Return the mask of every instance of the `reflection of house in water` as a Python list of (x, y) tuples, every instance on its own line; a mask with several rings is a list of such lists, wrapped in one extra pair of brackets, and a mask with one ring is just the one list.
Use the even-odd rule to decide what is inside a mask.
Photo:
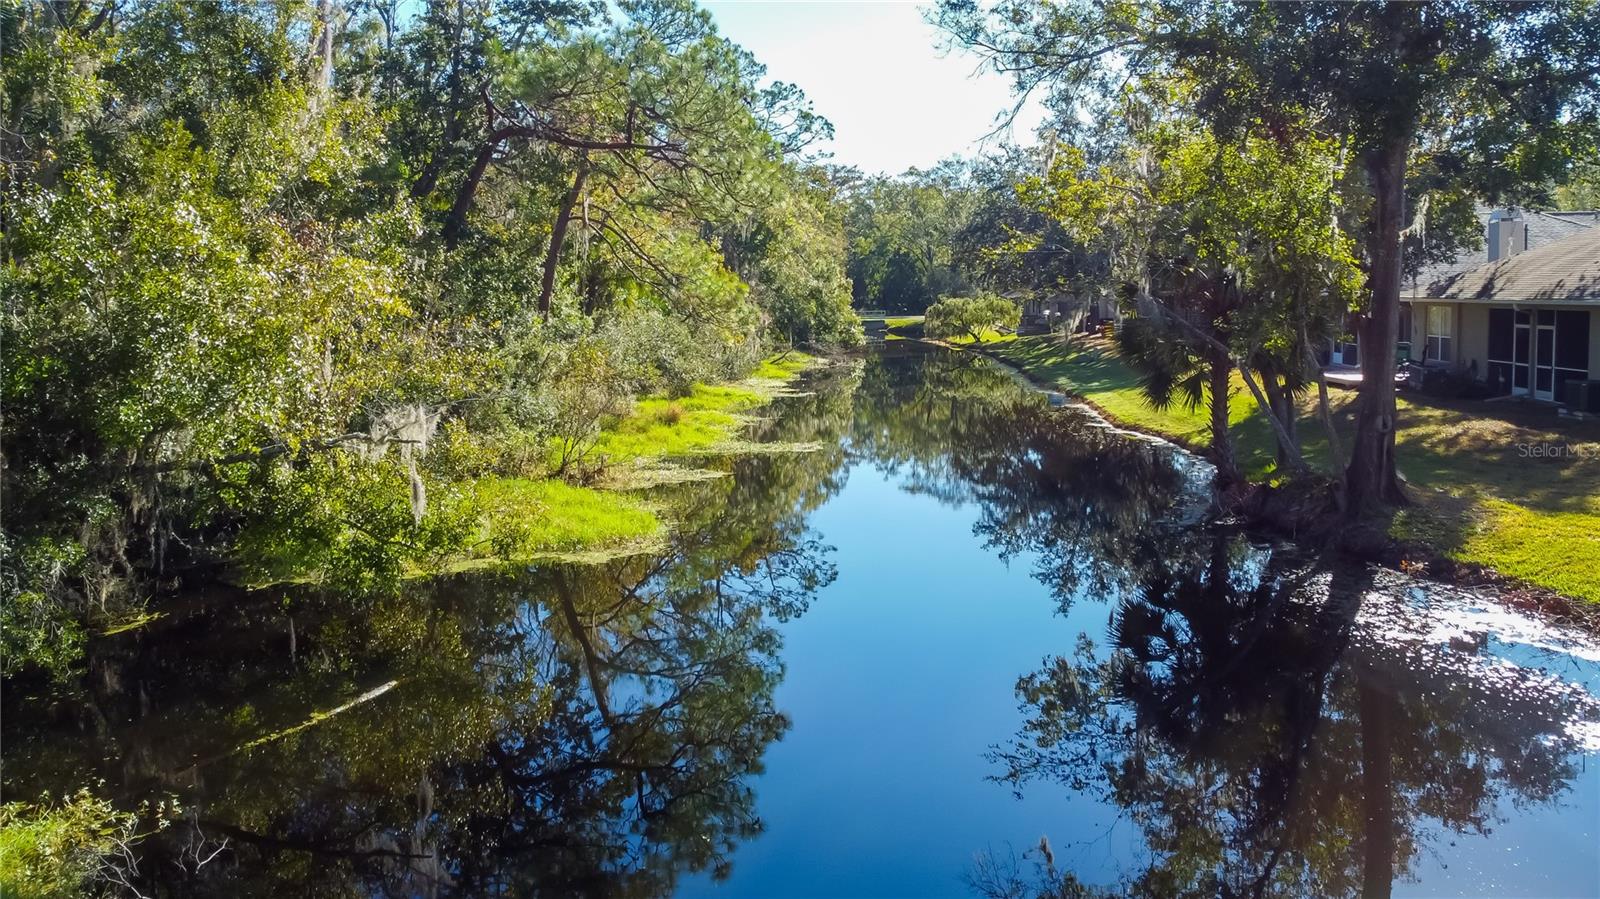
[[(1600, 408), (1600, 372), (1600, 258), (1600, 212), (1544, 212), (1510, 209), (1479, 211), (1485, 230), (1487, 253), (1465, 253), (1445, 263), (1426, 268), (1403, 286), (1398, 352), (1403, 359), (1420, 365), (1425, 380), (1437, 376), (1471, 384), (1483, 394), (1561, 403), (1593, 412)], [(1330, 380), (1358, 380), (1359, 351), (1354, 342), (1336, 341), (1332, 346)]]
[(1068, 333), (1092, 330), (1102, 322), (1120, 320), (1121, 316), (1114, 297), (1098, 292), (1073, 293), (1066, 291), (1015, 291), (1004, 295), (1021, 305), (1021, 330), (1054, 330), (1064, 328)]

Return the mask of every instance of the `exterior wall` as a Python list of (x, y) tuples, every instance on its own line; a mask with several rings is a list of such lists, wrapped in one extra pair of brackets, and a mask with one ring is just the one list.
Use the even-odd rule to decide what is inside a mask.
[(1479, 380), (1485, 379), (1487, 373), (1488, 333), (1489, 307), (1475, 304), (1455, 304), (1456, 335), (1455, 340), (1457, 347), (1456, 357), (1459, 366), (1472, 368)]
[[(1539, 310), (1554, 309), (1560, 311), (1586, 310), (1589, 314), (1588, 379), (1600, 380), (1600, 304), (1562, 304), (1512, 303), (1489, 304), (1467, 303), (1453, 303), (1454, 341), (1452, 368), (1469, 369), (1479, 381), (1487, 381), (1489, 374), (1488, 356), (1490, 311), (1494, 309), (1519, 309), (1536, 315)], [(1411, 340), (1413, 361), (1421, 362), (1426, 348), (1426, 322), (1428, 308), (1439, 303), (1412, 302), (1412, 325), (1409, 336)], [(1554, 401), (1561, 402), (1562, 398), (1559, 394)]]
[(1448, 305), (1452, 310), (1453, 334), (1451, 367), (1468, 368), (1473, 366), (1480, 380), (1486, 373), (1488, 343), (1488, 307), (1475, 304), (1451, 303), (1446, 304), (1413, 302), (1410, 339), (1413, 362), (1422, 362), (1426, 353), (1427, 341), (1427, 319), (1429, 306)]

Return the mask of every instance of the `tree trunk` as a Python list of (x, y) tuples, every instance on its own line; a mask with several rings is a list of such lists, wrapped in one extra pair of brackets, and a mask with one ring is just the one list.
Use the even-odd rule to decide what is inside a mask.
[(608, 728), (613, 726), (614, 720), (609, 702), (609, 683), (604, 672), (605, 665), (589, 632), (589, 627), (578, 611), (573, 597), (574, 587), (563, 574), (558, 579), (557, 595), (561, 612), (569, 629), (583, 656), (586, 671), (597, 712)]
[(465, 219), (473, 204), (476, 192), (487, 169), (499, 147), (501, 141), (493, 136), (481, 147), (467, 176), (457, 193), (444, 225), (442, 235), (447, 247), (452, 248), (456, 246), (465, 227)]
[(1275, 436), (1276, 456), (1280, 467), (1302, 473), (1306, 467), (1293, 431), (1294, 417), (1292, 402), (1283, 402), (1281, 398), (1285, 392), (1279, 390), (1275, 375), (1270, 371), (1262, 370), (1263, 383), (1271, 388), (1271, 393), (1264, 393), (1263, 388), (1257, 384), (1249, 366), (1241, 361), (1238, 366), (1242, 378), (1255, 400), (1259, 409), (1264, 413)]
[(1375, 502), (1401, 503), (1405, 500), (1397, 478), (1394, 455), (1396, 418), (1395, 378), (1396, 372), (1396, 341), (1402, 273), (1401, 231), (1403, 215), (1406, 162), (1411, 141), (1410, 129), (1405, 129), (1367, 159), (1366, 167), (1374, 200), (1373, 227), (1368, 239), (1370, 307), (1360, 325), (1361, 382), (1356, 413), (1356, 430), (1346, 478), (1346, 513), (1354, 517)]
[(456, 14), (451, 42), (451, 53), (447, 78), (449, 90), (446, 102), (445, 125), (438, 147), (431, 155), (411, 188), (411, 197), (421, 200), (433, 192), (450, 158), (450, 149), (461, 136), (465, 95), (462, 78), (462, 40), (465, 22), (463, 4), (457, 2), (455, 10)]
[(1280, 382), (1278, 375), (1269, 367), (1260, 370), (1261, 386), (1268, 402), (1269, 413), (1275, 422), (1274, 433), (1276, 440), (1276, 459), (1279, 468), (1284, 470), (1304, 468), (1304, 462), (1298, 447), (1297, 416), (1292, 394), (1286, 385)]
[(334, 21), (335, 17), (332, 0), (318, 0), (315, 17), (312, 27), (312, 38), (308, 48), (307, 63), (314, 91), (313, 103), (320, 103), (331, 87), (333, 68)]
[(1211, 424), (1211, 444), (1213, 461), (1217, 468), (1219, 486), (1226, 487), (1238, 482), (1239, 474), (1229, 430), (1229, 398), (1232, 363), (1226, 353), (1213, 348), (1209, 355), (1210, 368), (1209, 381)]
[(1392, 766), (1392, 737), (1393, 699), (1380, 688), (1369, 683), (1371, 676), (1367, 675), (1358, 687), (1361, 740), (1364, 831), (1363, 899), (1390, 899), (1393, 878), (1394, 836)]
[(557, 264), (574, 209), (582, 194), (583, 187), (589, 171), (588, 159), (580, 159), (571, 187), (563, 199), (553, 226), (549, 245), (543, 267), (538, 309), (543, 319), (548, 321), (550, 313)]

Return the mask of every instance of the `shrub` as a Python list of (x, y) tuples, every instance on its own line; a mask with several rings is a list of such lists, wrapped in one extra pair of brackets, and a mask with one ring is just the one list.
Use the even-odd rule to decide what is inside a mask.
[(981, 341), (986, 331), (1003, 328), (1015, 329), (1020, 319), (1020, 309), (1010, 300), (990, 292), (973, 297), (944, 297), (927, 309), (923, 332), (932, 337), (950, 337), (969, 336), (975, 341)]

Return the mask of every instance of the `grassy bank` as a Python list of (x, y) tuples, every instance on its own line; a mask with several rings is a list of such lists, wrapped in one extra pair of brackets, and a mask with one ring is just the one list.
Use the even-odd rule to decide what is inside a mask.
[[(661, 548), (670, 522), (642, 488), (721, 475), (681, 464), (680, 457), (738, 451), (747, 413), (781, 394), (786, 384), (817, 360), (804, 354), (790, 353), (763, 361), (751, 377), (735, 383), (692, 386), (683, 396), (648, 396), (629, 403), (627, 412), (602, 417), (596, 430), (560, 438), (509, 431), (476, 435), (452, 422), (441, 431), (412, 481), (401, 467), (364, 464), (358, 459), (324, 458), (324, 488), (283, 494), (267, 506), (275, 514), (236, 538), (233, 580), (247, 587), (294, 583), (331, 583), (355, 592), (391, 588), (397, 581), (465, 569), (552, 559), (589, 562)], [(130, 626), (130, 619), (102, 623), (103, 634)]]
[(604, 476), (595, 484), (575, 484), (554, 476), (539, 479), (494, 477), (478, 480), (473, 486), (483, 513), (476, 559), (502, 561), (557, 557), (583, 559), (658, 546), (666, 527), (657, 509), (636, 494), (635, 488), (686, 476), (666, 460), (713, 450), (736, 439), (746, 420), (742, 414), (772, 401), (786, 383), (817, 362), (814, 357), (794, 351), (764, 360), (748, 380), (729, 384), (695, 385), (682, 397), (644, 397), (635, 402), (628, 414), (606, 418), (586, 458), (604, 467)]
[[(1390, 528), (1395, 537), (1456, 561), (1482, 565), (1529, 583), (1594, 602), (1600, 598), (1600, 494), (1600, 424), (1558, 421), (1550, 409), (1515, 404), (1453, 401), (1404, 394), (1399, 400), (1398, 467), (1415, 492), (1416, 504), (1396, 514)], [(1199, 451), (1209, 443), (1208, 411), (1175, 404), (1164, 409), (1152, 408), (1139, 389), (1137, 375), (1121, 360), (1111, 342), (1091, 337), (1065, 344), (1057, 337), (1041, 335), (984, 347), (991, 354), (1025, 371), (1032, 379), (1084, 398), (1127, 427), (1161, 435)], [(1240, 462), (1253, 479), (1274, 476), (1273, 437), (1236, 374), (1229, 418)], [(1328, 443), (1315, 414), (1312, 396), (1305, 399), (1300, 431), (1308, 461), (1326, 470), (1330, 466)], [(1336, 425), (1347, 442), (1353, 430), (1353, 391), (1335, 390), (1331, 397)]]

